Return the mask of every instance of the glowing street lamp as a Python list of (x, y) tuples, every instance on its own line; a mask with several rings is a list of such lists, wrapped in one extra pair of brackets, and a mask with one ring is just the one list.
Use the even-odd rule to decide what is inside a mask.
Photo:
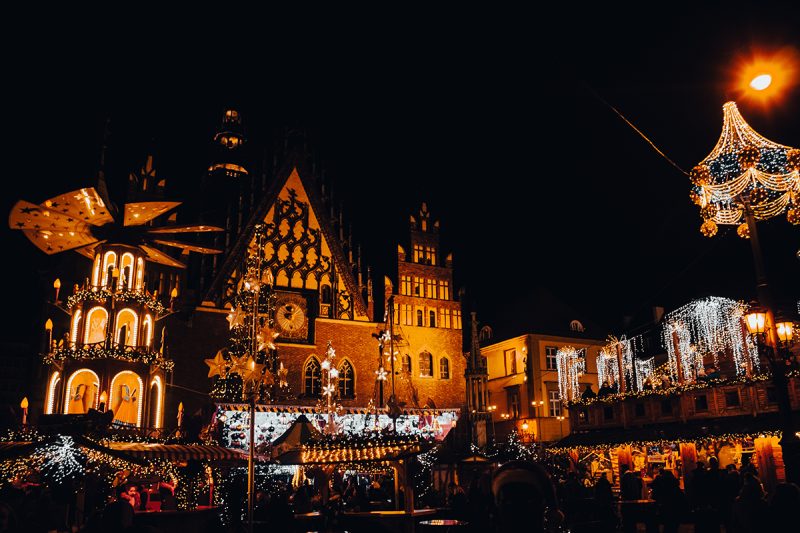
[(23, 426), (27, 425), (27, 421), (29, 402), (26, 396), (21, 400), (20, 406), (22, 409), (22, 424)]
[(53, 284), (53, 286), (55, 290), (55, 302), (58, 302), (59, 292), (61, 287), (61, 283), (59, 278), (56, 278)]

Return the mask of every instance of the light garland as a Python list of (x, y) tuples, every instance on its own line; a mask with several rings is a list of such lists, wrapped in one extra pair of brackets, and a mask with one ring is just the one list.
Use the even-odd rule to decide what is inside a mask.
[(704, 355), (712, 354), (714, 365), (718, 368), (720, 354), (731, 354), (735, 365), (737, 375), (753, 374), (759, 370), (759, 360), (757, 349), (750, 336), (746, 334), (743, 319), (746, 309), (744, 304), (729, 299), (717, 297), (710, 297), (694, 301), (668, 314), (665, 319), (663, 338), (667, 351), (671, 374), (676, 378), (682, 374), (682, 382), (696, 382), (698, 372), (702, 369)]
[[(763, 220), (773, 217), (787, 210), (787, 218), (791, 224), (800, 224), (800, 219), (797, 215), (798, 197), (800, 190), (800, 151), (771, 141), (758, 134), (744, 120), (734, 102), (727, 102), (723, 107), (723, 126), (721, 135), (714, 149), (703, 161), (692, 169), (690, 177), (694, 186), (691, 198), (701, 207), (701, 215), (704, 220), (700, 231), (706, 236), (711, 237), (717, 233), (717, 224), (738, 224), (744, 214), (745, 204), (749, 205), (755, 218)], [(749, 234), (740, 228), (739, 235), (745, 239)]]
[(112, 297), (115, 302), (122, 302), (126, 303), (133, 302), (137, 303), (152, 311), (158, 316), (164, 313), (166, 309), (162, 303), (156, 298), (142, 291), (123, 290), (118, 292), (113, 292), (106, 289), (95, 290), (91, 289), (83, 289), (76, 292), (67, 298), (67, 308), (70, 309), (79, 303), (87, 301), (100, 302), (106, 302)]
[(571, 346), (565, 346), (558, 349), (557, 354), (557, 366), (559, 381), (559, 393), (562, 401), (571, 401), (580, 395), (578, 378), (585, 372), (585, 359), (577, 349)]
[(319, 401), (318, 405), (318, 409), (326, 414), (326, 420), (323, 432), (327, 434), (338, 433), (341, 429), (336, 422), (336, 415), (341, 415), (342, 405), (337, 401), (338, 395), (338, 381), (339, 373), (335, 362), (336, 354), (331, 342), (328, 341), (325, 357), (321, 363), (322, 379), (322, 397)]
[(646, 359), (635, 359), (635, 377), (636, 389), (639, 391), (643, 390), (645, 381), (649, 378), (652, 378), (654, 374), (654, 358)]
[(600, 387), (605, 383), (611, 386), (618, 384), (620, 380), (619, 375), (619, 365), (617, 353), (607, 347), (603, 347), (598, 354), (596, 361), (598, 376), (598, 387)]
[(164, 359), (161, 352), (136, 349), (130, 346), (125, 347), (113, 346), (107, 348), (97, 344), (59, 348), (43, 357), (43, 363), (48, 364), (68, 359), (75, 360), (87, 360), (116, 359), (128, 362), (152, 365), (170, 372), (174, 367), (174, 361), (170, 359)]

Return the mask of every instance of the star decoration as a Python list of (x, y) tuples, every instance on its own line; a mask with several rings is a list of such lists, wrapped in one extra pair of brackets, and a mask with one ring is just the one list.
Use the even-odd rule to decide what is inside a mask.
[(247, 366), (247, 373), (241, 375), (245, 381), (256, 381), (261, 379), (262, 375), (265, 365), (255, 363), (252, 357), (248, 357)]
[(208, 378), (218, 375), (224, 378), (226, 374), (226, 367), (228, 363), (225, 359), (222, 354), (222, 350), (220, 350), (213, 359), (205, 359), (205, 363), (209, 366)]
[(246, 375), (251, 371), (248, 364), (250, 359), (252, 360), (249, 354), (245, 353), (243, 356), (237, 357), (232, 358), (231, 366), (230, 371), (232, 373), (238, 374), (244, 379)]
[(243, 324), (245, 316), (244, 312), (238, 307), (232, 309), (231, 313), (226, 318), (229, 323), (229, 329), (233, 330), (232, 329), (237, 326), (241, 326)]
[(279, 336), (279, 333), (275, 331), (269, 326), (269, 322), (266, 322), (262, 327), (257, 337), (259, 344), (258, 349), (263, 350), (267, 348), (272, 349), (277, 349), (273, 341)]
[(387, 380), (387, 374), (386, 370), (382, 367), (380, 367), (376, 372), (375, 370), (376, 378), (376, 379), (380, 381), (384, 381)]
[(324, 385), (322, 392), (323, 396), (332, 396), (334, 393), (335, 389), (334, 385), (326, 385), (325, 387)]

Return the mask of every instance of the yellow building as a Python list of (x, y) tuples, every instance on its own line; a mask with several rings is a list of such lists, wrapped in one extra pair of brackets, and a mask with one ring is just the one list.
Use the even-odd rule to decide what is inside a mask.
[(585, 353), (586, 370), (579, 378), (581, 390), (585, 389), (585, 384), (591, 384), (593, 391), (598, 392), (597, 380), (596, 357), (605, 342), (599, 339), (587, 338), (583, 324), (577, 320), (573, 320), (565, 325), (563, 335), (529, 333), (489, 344), (491, 330), (484, 326), (482, 332), (483, 343), (481, 355), (486, 358), (488, 371), (489, 404), (488, 408), (492, 416), (492, 428), (498, 440), (502, 440), (514, 427), (525, 442), (556, 441), (569, 434), (569, 413), (562, 407), (559, 392), (557, 364), (557, 353), (560, 348), (570, 346)]

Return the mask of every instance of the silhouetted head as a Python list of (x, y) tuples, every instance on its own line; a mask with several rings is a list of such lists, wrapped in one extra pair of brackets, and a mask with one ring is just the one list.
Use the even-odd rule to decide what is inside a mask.
[[(510, 530), (520, 524), (531, 524), (531, 531), (543, 531), (546, 513), (551, 521), (560, 519), (560, 514), (557, 509), (557, 502), (554, 485), (546, 471), (537, 464), (527, 461), (512, 461), (505, 464), (495, 471), (492, 481), (492, 491), (495, 502), (497, 524), (501, 530)], [(533, 522), (533, 517), (541, 517), (541, 521), (537, 519)]]

